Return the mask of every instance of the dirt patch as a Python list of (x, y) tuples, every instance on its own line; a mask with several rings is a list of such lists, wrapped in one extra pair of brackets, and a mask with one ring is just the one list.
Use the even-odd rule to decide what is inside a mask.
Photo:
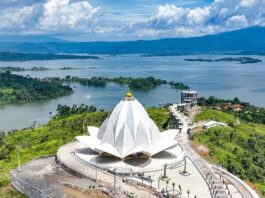
[(193, 149), (194, 150), (202, 157), (208, 161), (215, 164), (218, 163), (217, 159), (216, 159), (211, 156), (210, 156), (209, 152), (210, 153), (209, 149), (204, 145), (199, 143), (195, 141), (189, 141), (189, 144)]

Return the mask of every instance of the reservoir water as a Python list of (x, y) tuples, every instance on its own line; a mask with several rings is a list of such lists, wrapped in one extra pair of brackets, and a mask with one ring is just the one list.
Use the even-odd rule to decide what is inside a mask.
[[(138, 55), (124, 55), (122, 56), (105, 56), (97, 60), (73, 60), (39, 61), (11, 62), (0, 62), (0, 67), (4, 67), (11, 66), (27, 68), (38, 67), (42, 66), (53, 69), (45, 71), (30, 71), (16, 72), (16, 74), (23, 75), (29, 75), (33, 77), (64, 77), (68, 75), (82, 77), (102, 76), (109, 77), (129, 76), (138, 77), (152, 76), (170, 81), (183, 82), (199, 92), (199, 96), (213, 96), (230, 99), (238, 96), (242, 101), (246, 101), (256, 105), (265, 107), (265, 57), (261, 56), (247, 56), (250, 57), (261, 59), (262, 63), (248, 64), (240, 64), (236, 62), (188, 62), (183, 59), (188, 58), (219, 58), (227, 56), (185, 56), (163, 57), (141, 57)], [(34, 123), (41, 124), (46, 123), (55, 112), (58, 104), (66, 105), (81, 104), (93, 105), (107, 110), (111, 110), (124, 94), (128, 88), (110, 83), (105, 88), (93, 87), (85, 87), (78, 84), (72, 85), (74, 92), (72, 95), (50, 100), (34, 102), (23, 104), (8, 105), (0, 106), (0, 131), (6, 131), (28, 127)], [(149, 91), (141, 91), (133, 90), (134, 94), (141, 103), (147, 106), (156, 106), (170, 102), (179, 102), (180, 96), (180, 92), (169, 87), (164, 85)], [(71, 67), (77, 69), (67, 70), (58, 70), (63, 67)]]

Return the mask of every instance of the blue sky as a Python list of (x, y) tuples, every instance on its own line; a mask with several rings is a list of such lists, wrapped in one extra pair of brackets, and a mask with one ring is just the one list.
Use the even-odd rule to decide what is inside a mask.
[(48, 35), (70, 40), (79, 41), (110, 40), (123, 40), (152, 39), (172, 37), (187, 37), (205, 35), (247, 27), (256, 25), (261, 26), (265, 26), (265, 0), (0, 0), (0, 35)]

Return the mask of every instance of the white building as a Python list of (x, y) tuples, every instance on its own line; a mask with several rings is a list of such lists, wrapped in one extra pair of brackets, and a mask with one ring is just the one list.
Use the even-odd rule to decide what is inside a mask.
[(181, 103), (185, 103), (192, 107), (192, 106), (196, 106), (197, 104), (197, 95), (198, 95), (197, 91), (182, 91), (181, 94)]
[(203, 128), (208, 129), (212, 127), (218, 126), (222, 126), (227, 127), (227, 124), (225, 123), (213, 121), (210, 121), (208, 122), (204, 124), (203, 123)]
[(128, 92), (123, 99), (119, 102), (110, 115), (99, 128), (91, 126), (88, 127), (90, 136), (78, 136), (76, 138), (80, 144), (87, 147), (103, 156), (113, 156), (122, 159), (135, 156), (150, 157), (160, 152), (171, 148), (177, 145), (177, 141), (173, 138), (176, 136), (176, 132), (168, 131), (161, 133), (155, 123), (148, 115), (143, 106), (134, 98), (130, 92)]

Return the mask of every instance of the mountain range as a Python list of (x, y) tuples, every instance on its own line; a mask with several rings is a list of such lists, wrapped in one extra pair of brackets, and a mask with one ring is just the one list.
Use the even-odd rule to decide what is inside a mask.
[(63, 53), (77, 53), (100, 54), (138, 54), (161, 55), (177, 55), (200, 54), (236, 54), (240, 55), (245, 54), (254, 54), (265, 55), (265, 27), (258, 27), (256, 26), (243, 29), (211, 35), (197, 37), (183, 38), (173, 38), (154, 40), (143, 40), (131, 41), (109, 42), (104, 41), (92, 42), (70, 42), (52, 38), (46, 42), (41, 42), (41, 37), (35, 39), (35, 42), (29, 39), (24, 42), (19, 42), (15, 39), (14, 42), (2, 42), (0, 37), (0, 51), (3, 52), (43, 53), (50, 53), (54, 54)]

